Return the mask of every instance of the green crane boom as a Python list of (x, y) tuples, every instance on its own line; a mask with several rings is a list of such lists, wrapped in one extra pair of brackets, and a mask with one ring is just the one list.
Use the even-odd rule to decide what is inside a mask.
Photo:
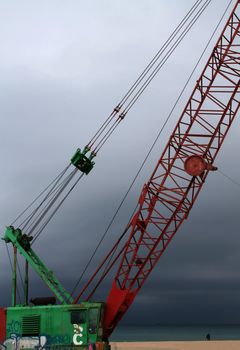
[(73, 299), (69, 293), (65, 289), (58, 279), (54, 276), (53, 272), (48, 269), (43, 262), (37, 255), (33, 250), (30, 243), (33, 238), (23, 233), (19, 228), (15, 229), (12, 225), (6, 228), (5, 234), (3, 239), (7, 243), (12, 243), (17, 249), (20, 253), (32, 267), (35, 271), (42, 279), (48, 286), (55, 295), (61, 304), (68, 304), (73, 302)]

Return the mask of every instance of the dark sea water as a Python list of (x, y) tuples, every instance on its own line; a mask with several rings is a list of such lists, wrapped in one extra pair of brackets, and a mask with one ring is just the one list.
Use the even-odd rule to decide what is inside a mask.
[(228, 326), (156, 326), (126, 326), (118, 327), (112, 335), (110, 339), (112, 341), (178, 341), (205, 340), (206, 335), (209, 333), (211, 337), (211, 340), (240, 340), (240, 325)]

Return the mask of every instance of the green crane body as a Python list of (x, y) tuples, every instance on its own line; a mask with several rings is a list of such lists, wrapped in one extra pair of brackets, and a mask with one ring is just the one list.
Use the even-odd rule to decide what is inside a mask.
[(31, 238), (22, 232), (19, 228), (15, 229), (12, 225), (6, 228), (3, 240), (7, 243), (11, 243), (25, 259), (29, 264), (48, 286), (57, 298), (61, 305), (50, 305), (36, 306), (18, 305), (6, 308), (6, 340), (5, 344), (8, 350), (14, 350), (14, 339), (19, 338), (25, 345), (21, 347), (26, 348), (26, 342), (30, 342), (28, 349), (32, 349), (36, 346), (40, 346), (39, 342), (44, 343), (44, 348), (49, 348), (56, 347), (63, 349), (70, 346), (80, 348), (84, 350), (87, 349), (90, 343), (96, 344), (98, 350), (105, 350), (109, 349), (108, 341), (103, 338), (103, 324), (105, 304), (100, 302), (85, 302), (75, 305), (72, 298), (52, 272), (44, 264), (31, 247)]
[(8, 341), (4, 343), (8, 350), (14, 349), (13, 342), (16, 338), (22, 339), (22, 343), (26, 345), (26, 339), (31, 343), (27, 346), (33, 350), (34, 346), (39, 346), (40, 341), (43, 348), (66, 349), (77, 347), (83, 350), (88, 349), (88, 343), (97, 344), (98, 349), (105, 349), (108, 344), (102, 341), (103, 327), (103, 314), (104, 304), (96, 302), (84, 302), (77, 305), (53, 305), (24, 307), (20, 306), (12, 307), (7, 308), (6, 337)]

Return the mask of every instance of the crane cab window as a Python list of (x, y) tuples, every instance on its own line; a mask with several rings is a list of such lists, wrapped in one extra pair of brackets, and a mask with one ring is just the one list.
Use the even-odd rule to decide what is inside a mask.
[(76, 310), (72, 311), (71, 312), (71, 323), (74, 324), (79, 324), (86, 323), (87, 318), (87, 314), (86, 310), (80, 310), (74, 311)]

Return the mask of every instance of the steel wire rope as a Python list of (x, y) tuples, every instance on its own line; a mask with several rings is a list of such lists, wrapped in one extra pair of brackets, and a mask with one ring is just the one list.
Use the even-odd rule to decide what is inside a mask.
[[(204, 4), (190, 22), (168, 52), (158, 64), (136, 93), (127, 105), (122, 113), (123, 117), (125, 117), (125, 116), (137, 101), (163, 66), (185, 37), (199, 18), (208, 6), (212, 1), (213, 0), (206, 0)], [(100, 139), (100, 140), (95, 148), (94, 152), (98, 154), (99, 151), (107, 141), (108, 140), (110, 136), (116, 128), (116, 126), (109, 134), (104, 135), (102, 139)], [(119, 124), (120, 122), (123, 118), (121, 118), (118, 123)]]
[(115, 243), (113, 247), (107, 255), (102, 262), (98, 267), (97, 269), (88, 281), (87, 283), (77, 296), (74, 301), (74, 305), (76, 303), (87, 289), (92, 282), (96, 276), (100, 271), (106, 263), (111, 255), (111, 253), (117, 249), (119, 244), (126, 233), (129, 227), (128, 226), (117, 240)]
[[(136, 175), (132, 181), (126, 193), (120, 203), (109, 224), (103, 234), (100, 240), (100, 244), (98, 244), (92, 255), (89, 260), (91, 262), (93, 259), (102, 242), (106, 236), (114, 221), (119, 211), (124, 203), (126, 198), (133, 186), (144, 166), (152, 151), (155, 146), (172, 115), (182, 96), (186, 89), (198, 66), (209, 46), (220, 25), (230, 6), (233, 1), (234, 0), (230, 0), (228, 4), (216, 26), (204, 49), (199, 58), (192, 71), (185, 84), (178, 97), (166, 119), (163, 125), (157, 135), (147, 154), (144, 159)], [(85, 271), (81, 275), (71, 294), (72, 295), (82, 280), (90, 264), (91, 263), (87, 263), (83, 271)], [(114, 255), (114, 254), (111, 255), (110, 262)], [(138, 203), (134, 210), (135, 213)], [(107, 268), (106, 266), (103, 275)], [(131, 220), (131, 216), (129, 221)]]
[(76, 167), (69, 175), (67, 180), (64, 184), (59, 190), (56, 194), (55, 196), (50, 202), (47, 206), (45, 210), (42, 213), (39, 218), (31, 228), (28, 232), (28, 235), (31, 235), (35, 229), (39, 224), (51, 208), (62, 193), (66, 187), (76, 174), (78, 171), (78, 169)]
[(84, 175), (84, 173), (82, 173), (78, 178), (76, 182), (73, 185), (62, 199), (55, 209), (54, 210), (47, 219), (46, 221), (40, 228), (36, 234), (34, 238), (32, 243), (34, 243), (38, 237), (39, 237), (43, 230), (55, 214), (57, 211), (61, 206), (66, 199), (73, 190), (80, 180)]
[[(126, 248), (127, 246), (127, 244), (125, 243), (122, 248), (118, 251), (118, 253), (114, 259), (115, 260), (111, 260), (107, 265), (104, 270), (101, 277), (99, 279), (91, 291), (88, 295), (85, 300), (88, 301), (92, 298), (97, 289), (103, 281), (104, 279), (111, 269), (121, 256), (121, 255)], [(116, 247), (114, 250), (116, 251)]]
[(182, 20), (174, 30), (171, 34), (169, 38), (165, 41), (163, 45), (156, 54), (134, 83), (122, 99), (118, 105), (122, 106), (132, 93), (132, 90), (135, 90), (135, 86), (138, 86), (157, 61), (161, 55), (171, 42), (175, 36), (175, 35), (183, 26), (190, 17), (195, 10), (195, 6), (197, 8), (203, 0), (199, 0), (195, 2), (195, 3)]
[(113, 111), (102, 125), (95, 134), (89, 142), (87, 146), (91, 149), (91, 148), (107, 127), (111, 122), (118, 112), (116, 110), (115, 114), (114, 111)]
[(64, 171), (68, 169), (71, 164), (70, 164), (55, 178), (54, 179), (33, 201), (19, 214), (11, 224), (12, 225), (14, 225), (19, 218), (22, 217), (29, 208), (43, 195), (54, 182), (57, 181), (58, 177), (61, 176), (61, 175)]
[[(114, 245), (115, 247), (112, 252), (108, 259), (105, 262), (98, 272), (95, 271), (93, 275), (97, 276), (98, 273), (104, 266), (105, 263), (106, 265), (102, 274), (88, 296), (86, 300), (89, 300), (103, 280), (110, 270), (111, 269), (110, 265), (116, 252), (118, 248), (120, 243), (127, 233), (130, 227), (129, 225), (130, 225), (132, 218), (138, 206), (138, 202), (134, 209), (131, 216), (125, 229), (118, 239), (116, 241)], [(107, 228), (107, 232), (109, 230), (117, 215), (121, 207), (118, 207), (118, 209)], [(122, 253), (122, 252), (125, 248), (125, 243), (118, 254), (118, 255)], [(114, 263), (117, 261), (120, 256), (116, 256)], [(93, 278), (91, 282), (93, 282), (94, 278)], [(79, 281), (78, 286), (79, 284), (82, 281)], [(84, 288), (86, 292), (87, 288)], [(90, 283), (89, 285), (86, 287), (89, 287)]]
[(191, 29), (192, 27), (196, 22), (205, 10), (212, 1), (213, 0), (206, 0), (202, 7), (201, 8), (193, 18), (176, 41), (172, 47), (158, 64), (150, 75), (139, 90), (137, 92), (132, 99), (128, 104), (123, 112), (127, 113), (132, 107), (148, 86), (156, 75), (166, 62), (181, 42)]
[(111, 121), (116, 114), (118, 114), (122, 108), (125, 103), (130, 97), (139, 85), (155, 64), (158, 60), (162, 54), (175, 38), (176, 34), (178, 34), (187, 21), (192, 15), (197, 8), (201, 3), (204, 0), (197, 0), (195, 3), (182, 20), (179, 24), (174, 30), (171, 34), (169, 38), (165, 41), (163, 45), (156, 54), (140, 75), (126, 93), (110, 115), (100, 128), (95, 134), (88, 144), (89, 148), (91, 148), (96, 141), (104, 131)]
[(95, 147), (94, 152), (96, 155), (105, 143), (110, 137), (117, 127), (122, 120), (121, 118), (118, 118), (107, 132), (99, 142), (97, 146)]
[[(33, 218), (31, 213), (24, 221), (23, 221), (19, 227), (27, 233), (28, 230), (33, 226), (44, 211), (53, 198), (53, 197), (57, 191), (59, 191), (60, 187), (61, 189), (65, 183), (66, 179), (60, 183), (53, 191), (54, 192), (49, 193), (47, 197), (45, 198), (44, 203), (45, 204), (41, 210), (37, 215), (36, 212), (34, 217)], [(68, 180), (68, 177), (67, 178)]]
[[(84, 275), (92, 261), (97, 251), (101, 244), (108, 232), (114, 221), (126, 198), (128, 194), (129, 193), (126, 193), (117, 209), (112, 218), (100, 240), (93, 252), (89, 260), (85, 266), (82, 273), (77, 282), (73, 288), (71, 292), (71, 296), (72, 296), (81, 282)], [(123, 238), (127, 231), (123, 233), (121, 239)], [(134, 210), (135, 211), (137, 206), (136, 206)], [(129, 223), (131, 219), (132, 218), (130, 218)], [(129, 190), (130, 192), (130, 189)]]
[(229, 180), (230, 182), (239, 187), (240, 187), (240, 183), (239, 183), (228, 175), (218, 169), (218, 171), (216, 172), (218, 172), (223, 176)]
[(62, 181), (59, 185), (59, 182), (68, 169), (70, 167), (67, 167), (64, 172), (62, 172), (61, 176), (60, 176), (44, 198), (42, 200), (38, 206), (20, 223), (19, 227), (23, 229), (21, 230), (27, 229), (27, 227), (31, 225), (31, 221), (45, 202), (52, 196), (54, 195), (54, 194), (62, 184), (63, 183)]
[[(63, 187), (66, 187), (66, 183), (69, 179), (72, 173), (72, 172), (66, 176), (66, 178), (51, 191), (48, 194), (45, 198), (44, 201), (45, 204), (39, 213), (33, 218), (31, 213), (21, 224), (20, 227), (26, 231), (30, 229), (38, 219), (47, 207), (50, 202), (56, 197), (61, 189), (63, 189)], [(41, 203), (41, 207), (42, 205), (44, 203)], [(24, 227), (23, 225), (24, 223)]]
[[(62, 183), (54, 197), (49, 199), (49, 201), (44, 207), (37, 217), (31, 225), (30, 228), (31, 228), (29, 233), (28, 231), (28, 235), (32, 234), (33, 232), (41, 222), (48, 213), (50, 209), (51, 209), (65, 189), (71, 181), (77, 172), (77, 169), (74, 169)], [(36, 233), (32, 236), (35, 237)]]

